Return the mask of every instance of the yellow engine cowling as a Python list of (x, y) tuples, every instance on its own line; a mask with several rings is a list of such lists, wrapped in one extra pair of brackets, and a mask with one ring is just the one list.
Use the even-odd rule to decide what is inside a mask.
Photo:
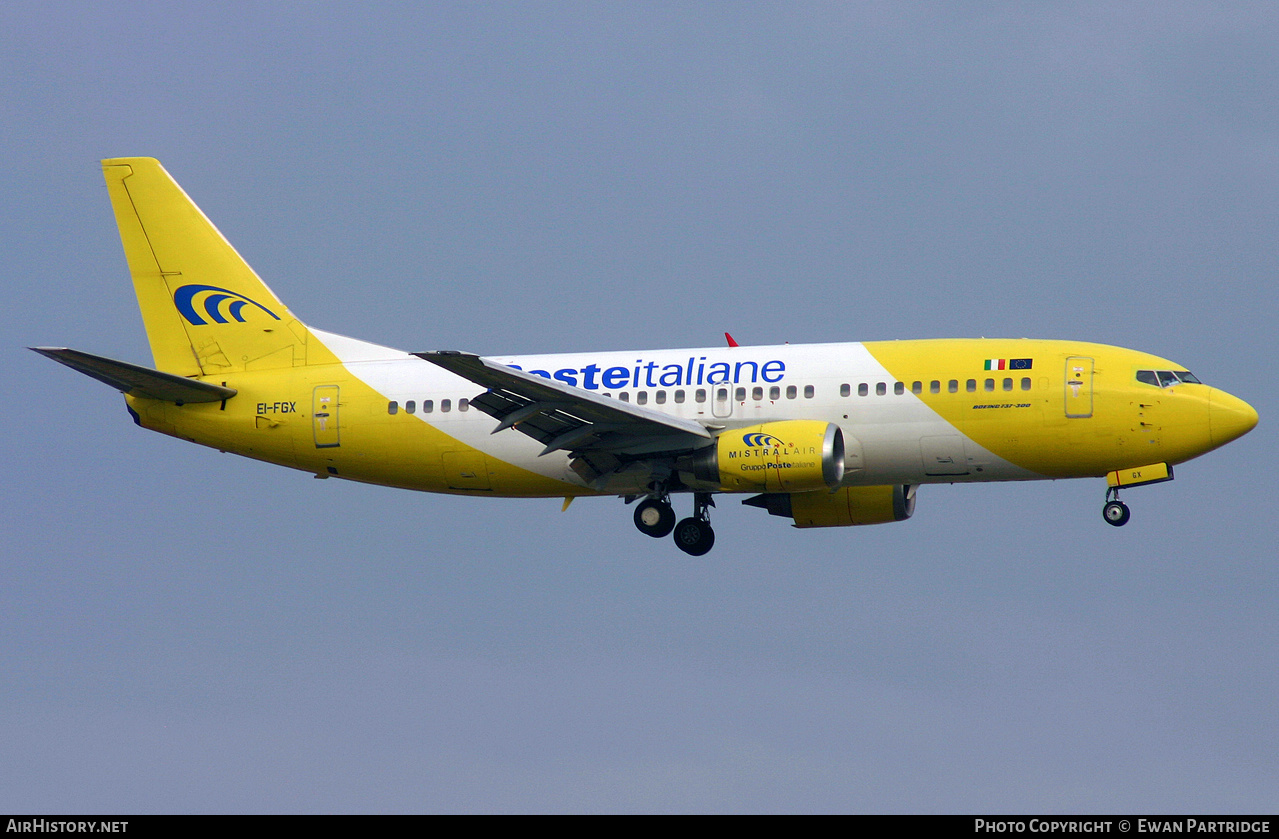
[(772, 515), (791, 517), (798, 528), (867, 525), (905, 520), (914, 513), (916, 487), (911, 485), (844, 487), (833, 493), (815, 491), (784, 494), (772, 493), (755, 496), (741, 503), (764, 508)]
[(839, 427), (831, 423), (809, 420), (792, 420), (772, 422), (726, 431), (718, 437), (715, 445), (695, 453), (686, 465), (698, 480), (715, 484), (724, 491), (797, 492), (835, 488), (842, 482), (845, 467), (843, 435)]

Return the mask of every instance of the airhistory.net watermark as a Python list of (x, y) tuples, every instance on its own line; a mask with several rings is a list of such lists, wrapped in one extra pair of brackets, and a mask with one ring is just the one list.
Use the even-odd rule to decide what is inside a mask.
[(11, 818), (6, 821), (5, 833), (127, 833), (129, 821), (72, 821), (37, 818), (20, 820)]

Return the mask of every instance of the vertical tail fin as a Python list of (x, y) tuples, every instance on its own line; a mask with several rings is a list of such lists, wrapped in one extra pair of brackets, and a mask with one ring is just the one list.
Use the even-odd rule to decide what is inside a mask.
[(215, 375), (228, 372), (305, 365), (308, 330), (288, 310), (157, 161), (149, 158), (121, 158), (102, 161), (105, 179), (157, 369), (183, 376)]

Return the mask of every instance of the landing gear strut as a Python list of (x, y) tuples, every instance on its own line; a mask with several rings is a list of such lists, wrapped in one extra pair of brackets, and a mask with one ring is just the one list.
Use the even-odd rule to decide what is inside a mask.
[(1118, 497), (1118, 486), (1107, 489), (1106, 502), (1103, 508), (1103, 518), (1109, 524), (1117, 527), (1125, 525), (1130, 520), (1131, 512), (1127, 505), (1120, 501)]
[(696, 492), (694, 496), (694, 515), (681, 521), (674, 527), (674, 541), (679, 549), (692, 556), (701, 556), (710, 551), (714, 543), (714, 532), (709, 521), (708, 508), (715, 505), (710, 493)]

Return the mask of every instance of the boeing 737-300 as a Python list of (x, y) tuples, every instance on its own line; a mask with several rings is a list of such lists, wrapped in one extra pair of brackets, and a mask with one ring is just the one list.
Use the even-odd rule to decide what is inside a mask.
[[(152, 353), (152, 368), (62, 348), (41, 347), (34, 350), (120, 390), (135, 422), (145, 428), (236, 454), (330, 477), (423, 491), (494, 497), (617, 496), (634, 503), (634, 525), (650, 537), (668, 536), (689, 555), (704, 555), (715, 541), (708, 515), (716, 493), (748, 493), (743, 502), (806, 527), (866, 525), (909, 519), (922, 484), (1096, 477), (1108, 480), (1102, 518), (1117, 527), (1130, 519), (1120, 490), (1173, 479), (1173, 466), (1235, 440), (1256, 426), (1257, 412), (1244, 401), (1200, 381), (1181, 364), (1135, 350), (1062, 340), (971, 339), (732, 347), (526, 356), (483, 356), (457, 351), (403, 352), (322, 331), (304, 324), (276, 297), (157, 161), (145, 157), (103, 160), (103, 170)], [(693, 514), (677, 523), (671, 496), (691, 494)]]

